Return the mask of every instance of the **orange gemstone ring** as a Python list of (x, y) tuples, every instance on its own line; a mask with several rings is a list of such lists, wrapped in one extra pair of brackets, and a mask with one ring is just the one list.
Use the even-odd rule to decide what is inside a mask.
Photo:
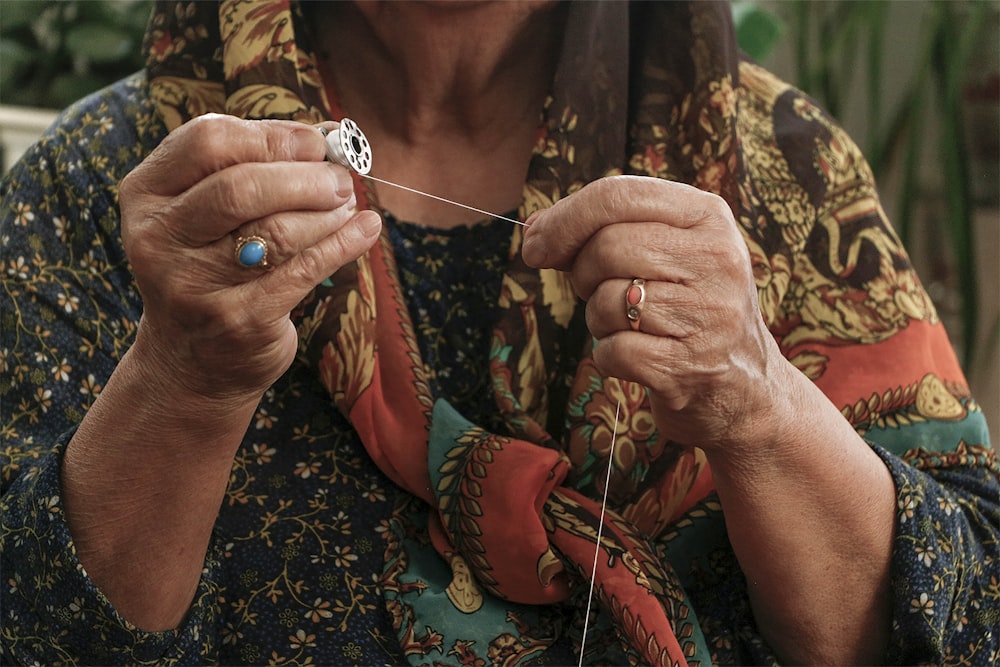
[(635, 331), (639, 330), (642, 311), (646, 296), (645, 284), (645, 280), (638, 278), (634, 278), (626, 291), (625, 300), (626, 309), (625, 313), (630, 325), (631, 329)]

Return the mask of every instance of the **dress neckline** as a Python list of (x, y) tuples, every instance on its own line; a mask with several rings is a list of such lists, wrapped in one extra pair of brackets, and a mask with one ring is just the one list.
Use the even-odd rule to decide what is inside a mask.
[(505, 227), (512, 228), (512, 223), (502, 218), (517, 219), (517, 209), (505, 212), (493, 217), (484, 218), (465, 224), (461, 224), (450, 227), (443, 228), (416, 222), (400, 219), (388, 210), (380, 209), (381, 214), (386, 223), (400, 230), (404, 236), (409, 237), (415, 234), (426, 234), (449, 238), (456, 238), (466, 236), (470, 234), (480, 234), (485, 228)]

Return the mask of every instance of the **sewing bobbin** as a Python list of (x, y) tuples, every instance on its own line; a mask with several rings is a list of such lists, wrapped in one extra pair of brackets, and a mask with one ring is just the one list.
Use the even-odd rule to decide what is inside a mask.
[(368, 175), (372, 165), (372, 152), (368, 140), (355, 122), (345, 117), (340, 122), (339, 128), (329, 131), (321, 127), (321, 131), (326, 135), (326, 155), (329, 160), (353, 170), (361, 175)]

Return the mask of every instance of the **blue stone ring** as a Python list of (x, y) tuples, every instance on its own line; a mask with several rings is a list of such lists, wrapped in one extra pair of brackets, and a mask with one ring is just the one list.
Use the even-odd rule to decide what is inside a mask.
[(254, 235), (246, 237), (240, 237), (236, 239), (235, 257), (238, 264), (243, 267), (252, 268), (268, 268), (268, 264), (267, 259), (268, 249), (266, 241), (260, 236)]

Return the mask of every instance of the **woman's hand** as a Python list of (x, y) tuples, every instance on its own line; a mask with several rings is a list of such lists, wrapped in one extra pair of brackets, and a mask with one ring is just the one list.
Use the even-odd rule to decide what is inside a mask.
[[(325, 141), (317, 128), (290, 121), (243, 121), (230, 116), (206, 115), (177, 128), (141, 165), (124, 179), (120, 188), (123, 242), (143, 298), (144, 312), (133, 354), (141, 354), (146, 368), (170, 389), (197, 397), (255, 401), (289, 366), (296, 351), (296, 333), (288, 314), (311, 288), (370, 247), (378, 235), (381, 220), (371, 211), (356, 213), (351, 174), (343, 167), (324, 161)], [(266, 244), (266, 267), (242, 267), (235, 258), (238, 238), (260, 237)]]
[[(284, 121), (244, 121), (226, 116), (204, 116), (177, 129), (121, 183), (122, 238), (143, 298), (144, 310), (135, 341), (80, 424), (67, 449), (62, 467), (63, 500), (77, 553), (91, 578), (125, 618), (147, 630), (172, 629), (184, 618), (197, 588), (210, 536), (230, 476), (231, 464), (264, 391), (288, 368), (297, 349), (297, 335), (288, 314), (313, 287), (373, 244), (382, 223), (374, 212), (355, 213), (352, 180), (345, 168), (324, 161), (325, 140), (317, 128)], [(267, 266), (242, 267), (235, 257), (239, 238), (259, 237), (265, 241)]]
[[(587, 325), (599, 342), (594, 352), (596, 365), (608, 375), (639, 382), (649, 388), (654, 416), (662, 434), (677, 442), (704, 447), (726, 518), (727, 534), (748, 582), (748, 593), (758, 627), (781, 661), (793, 663), (870, 664), (881, 662), (888, 630), (888, 572), (894, 516), (894, 489), (888, 470), (821, 391), (782, 357), (760, 314), (748, 252), (730, 210), (722, 199), (685, 185), (641, 177), (613, 177), (594, 182), (530, 219), (522, 253), (529, 264), (567, 270), (577, 293), (587, 301)], [(626, 315), (627, 293), (635, 277), (645, 280), (645, 299), (636, 330)]]
[[(599, 369), (607, 375), (638, 382), (648, 387), (660, 431), (675, 441), (708, 449), (755, 441), (761, 415), (776, 415), (773, 388), (787, 373), (786, 363), (760, 315), (748, 251), (727, 203), (719, 197), (682, 184), (651, 178), (623, 176), (598, 180), (532, 217), (525, 235), (523, 255), (528, 264), (568, 271), (576, 293), (587, 302), (586, 317), (589, 330), (599, 340), (593, 356)], [(644, 280), (645, 298), (636, 330), (626, 314), (628, 293), (635, 277)], [(633, 300), (640, 293), (632, 288)]]

